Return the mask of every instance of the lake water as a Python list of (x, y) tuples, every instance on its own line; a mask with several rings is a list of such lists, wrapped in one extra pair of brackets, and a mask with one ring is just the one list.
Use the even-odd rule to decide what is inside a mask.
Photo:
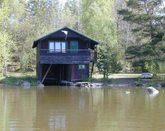
[(155, 97), (151, 97), (145, 93), (143, 89), (139, 88), (115, 88), (93, 89), (80, 89), (64, 87), (46, 87), (43, 89), (36, 89), (6, 88), (0, 87), (0, 131), (165, 131), (165, 90), (161, 89), (159, 94)]

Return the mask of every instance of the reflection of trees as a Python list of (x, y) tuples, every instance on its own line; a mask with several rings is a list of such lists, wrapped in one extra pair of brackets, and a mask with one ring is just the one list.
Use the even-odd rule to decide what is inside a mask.
[(49, 117), (48, 125), (50, 130), (58, 130), (56, 129), (60, 130), (58, 129), (63, 130), (65, 130), (66, 126), (65, 128), (66, 122), (65, 124), (66, 120), (65, 115), (61, 114), (63, 115), (57, 114), (51, 114)]
[[(118, 88), (106, 89), (83, 89), (59, 88), (49, 87), (42, 90), (37, 90), (37, 96), (36, 94), (36, 90), (30, 89), (31, 90), (16, 89), (12, 89), (8, 88), (4, 89), (0, 89), (0, 129), (7, 130), (27, 130), (29, 131), (34, 129), (41, 130), (47, 130), (51, 131), (58, 130), (65, 131), (92, 130), (99, 131), (101, 130), (105, 131), (114, 130), (119, 131), (136, 130), (136, 129), (148, 131), (153, 130), (157, 131), (165, 128), (164, 122), (165, 120), (165, 108), (164, 101), (165, 95), (162, 91), (154, 98), (149, 97), (144, 91), (143, 89), (125, 89)], [(126, 94), (127, 90), (131, 92), (130, 94)]]
[(0, 106), (1, 104), (0, 113), (0, 129), (4, 129), (4, 131), (11, 130), (16, 130), (27, 129), (31, 130), (35, 121), (36, 109), (36, 97), (35, 90), (29, 90), (13, 89), (10, 88), (6, 89), (0, 89)]
[(41, 120), (37, 122), (37, 127), (42, 129), (45, 130), (51, 130), (53, 131), (58, 129), (59, 130), (67, 130), (76, 131), (84, 129), (84, 130), (90, 127), (94, 127), (95, 123), (95, 119), (96, 117), (95, 112), (91, 109), (89, 101), (89, 94), (87, 90), (74, 89), (66, 88), (57, 88), (51, 87), (53, 88), (46, 88), (45, 87), (44, 92), (41, 96), (40, 92), (41, 94), (40, 90), (37, 94), (37, 120)]
[[(107, 89), (85, 89), (79, 90), (81, 89), (59, 88), (45, 89), (42, 96), (39, 91), (37, 101), (38, 101), (37, 110), (37, 120), (39, 120), (38, 125), (41, 129), (50, 130), (60, 129), (61, 130), (93, 130), (98, 131), (102, 130), (106, 131), (113, 130), (119, 131), (121, 130), (123, 131), (140, 129), (141, 130), (150, 131), (151, 127), (156, 130), (157, 127), (160, 126), (160, 122), (158, 118), (163, 122), (165, 118), (161, 116), (165, 114), (164, 110), (165, 106), (163, 100), (164, 96), (160, 94), (160, 96), (155, 98), (152, 100), (145, 94), (143, 89), (124, 89), (119, 88)], [(157, 109), (162, 111), (157, 114)], [(126, 94), (128, 90), (132, 93)]]
[[(161, 94), (153, 99), (146, 94), (145, 93), (143, 89), (121, 89), (119, 88), (117, 89), (106, 89), (92, 90), (92, 99), (91, 97), (94, 107), (94, 109), (97, 113), (97, 119), (95, 130), (97, 131), (102, 130), (106, 131), (111, 130), (121, 131), (128, 130), (134, 130), (138, 129), (142, 130), (149, 131), (152, 129), (158, 130), (159, 128), (161, 129), (165, 128), (165, 126), (162, 127), (163, 122), (165, 119), (163, 116), (165, 115), (164, 108), (165, 110), (164, 99), (165, 96)], [(127, 90), (128, 90), (132, 93), (129, 94), (125, 94)]]

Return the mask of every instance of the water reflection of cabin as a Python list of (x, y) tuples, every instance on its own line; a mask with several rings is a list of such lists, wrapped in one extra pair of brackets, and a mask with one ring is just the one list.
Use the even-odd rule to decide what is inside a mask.
[(94, 62), (96, 59), (96, 46), (98, 42), (78, 32), (67, 27), (65, 27), (36, 40), (33, 44), (33, 48), (37, 47), (37, 76), (38, 80), (45, 84), (58, 84), (62, 81), (70, 81), (72, 82), (77, 81), (81, 81), (87, 79), (89, 76), (90, 72), (92, 72), (92, 68), (88, 67), (91, 65), (93, 66)]

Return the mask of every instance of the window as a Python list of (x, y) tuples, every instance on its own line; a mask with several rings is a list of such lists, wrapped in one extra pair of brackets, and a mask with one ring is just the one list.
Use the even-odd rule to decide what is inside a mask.
[(78, 65), (78, 69), (85, 69), (87, 67), (84, 65)]
[(54, 52), (55, 48), (54, 46), (54, 42), (49, 42), (49, 52)]
[(66, 52), (66, 43), (65, 42), (61, 42), (61, 50), (63, 53)]
[(66, 51), (66, 43), (61, 41), (62, 42), (58, 41), (59, 42), (55, 41), (56, 42), (51, 41), (50, 43), (49, 41), (49, 51), (50, 53), (57, 52), (61, 52), (65, 53)]
[(61, 52), (61, 43), (59, 42), (55, 42), (55, 52)]
[(71, 51), (78, 51), (78, 41), (70, 41), (70, 47)]

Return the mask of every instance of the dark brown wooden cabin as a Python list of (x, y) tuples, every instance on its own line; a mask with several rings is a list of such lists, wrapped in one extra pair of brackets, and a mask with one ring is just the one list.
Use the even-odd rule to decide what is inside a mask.
[(74, 30), (67, 27), (58, 30), (45, 36), (40, 38), (33, 43), (33, 48), (37, 47), (37, 79), (43, 83), (48, 85), (51, 84), (59, 84), (63, 81), (71, 81), (69, 82), (81, 81), (87, 79), (88, 79), (89, 75), (92, 71), (92, 68), (89, 68), (90, 63), (91, 63), (95, 64), (94, 63), (96, 59), (96, 46), (98, 42)]

